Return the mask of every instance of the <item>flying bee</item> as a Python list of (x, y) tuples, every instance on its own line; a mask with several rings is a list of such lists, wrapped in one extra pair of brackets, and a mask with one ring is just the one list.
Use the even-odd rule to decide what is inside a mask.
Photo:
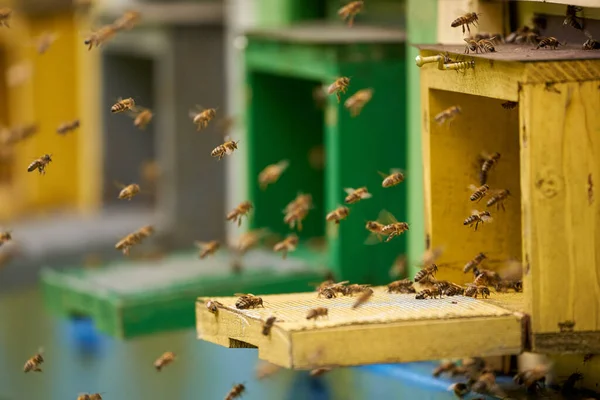
[(112, 39), (115, 35), (117, 31), (114, 25), (110, 24), (112, 25), (107, 25), (103, 26), (96, 31), (89, 34), (84, 41), (84, 44), (88, 46), (88, 51), (92, 49), (93, 47), (97, 47), (107, 42)]
[(44, 54), (57, 39), (58, 35), (54, 33), (45, 32), (37, 38), (36, 43), (37, 50), (38, 54)]
[(320, 368), (317, 368), (310, 371), (309, 374), (310, 377), (317, 377), (322, 375), (332, 370), (334, 368), (330, 367), (324, 367)]
[(347, 21), (349, 27), (353, 26), (354, 19), (356, 15), (362, 11), (364, 5), (364, 1), (360, 0), (361, 1), (353, 1), (340, 8), (337, 13), (344, 21)]
[(334, 210), (330, 212), (326, 215), (326, 221), (328, 222), (332, 222), (332, 221), (336, 224), (338, 224), (343, 220), (347, 218), (349, 214), (349, 208), (344, 206), (340, 206)]
[(150, 225), (147, 225), (130, 234), (129, 234), (119, 241), (115, 246), (116, 249), (122, 251), (124, 255), (128, 256), (130, 252), (131, 247), (140, 243), (146, 238), (150, 236), (154, 232), (154, 228)]
[(372, 197), (372, 194), (367, 191), (369, 190), (365, 187), (361, 187), (357, 189), (349, 188), (343, 188), (347, 195), (344, 200), (346, 204), (353, 204), (363, 199), (367, 199)]
[(45, 169), (47, 165), (51, 162), (52, 162), (51, 156), (53, 155), (50, 154), (45, 154), (39, 158), (35, 160), (28, 166), (27, 171), (31, 172), (37, 169), (38, 170), (40, 174), (45, 174)]
[(414, 293), (415, 291), (412, 280), (406, 279), (401, 279), (403, 280), (398, 280), (391, 283), (387, 285), (387, 292), (390, 293), (403, 293), (401, 294), (410, 293)]
[(495, 46), (493, 41), (496, 37), (489, 39), (482, 39), (477, 42), (478, 47), (481, 51), (483, 53), (492, 52), (496, 52)]
[(117, 102), (111, 106), (111, 112), (114, 113), (121, 113), (127, 111), (135, 111), (136, 107), (135, 102), (133, 98), (129, 98), (123, 99), (124, 98), (119, 98)]
[(479, 223), (483, 225), (484, 222), (490, 222), (493, 220), (489, 212), (490, 211), (481, 211), (473, 210), (470, 216), (464, 220), (463, 225), (471, 227), (475, 224), (475, 231), (477, 231)]
[(126, 186), (121, 184), (117, 184), (123, 189), (119, 192), (118, 199), (123, 200), (129, 200), (129, 201), (140, 192), (140, 186), (137, 184), (133, 183), (131, 184)]
[(338, 101), (338, 104), (341, 100), (340, 93), (346, 93), (348, 86), (350, 82), (350, 78), (346, 77), (341, 77), (337, 79), (333, 82), (333, 83), (329, 85), (327, 89), (327, 93), (330, 95), (335, 93)]
[(56, 132), (59, 134), (63, 135), (80, 127), (80, 122), (77, 118), (76, 120), (68, 122), (63, 123), (57, 128)]
[(407, 259), (406, 255), (402, 254), (398, 255), (394, 261), (394, 262), (389, 271), (389, 276), (393, 279), (398, 277), (402, 275), (406, 272), (407, 263)]
[(293, 229), (297, 226), (299, 231), (302, 231), (302, 221), (308, 216), (309, 209), (303, 207), (299, 207), (285, 214), (284, 219), (284, 223), (289, 225), (290, 228)]
[(395, 237), (400, 235), (409, 230), (409, 225), (405, 222), (398, 222), (394, 216), (390, 212), (386, 210), (380, 210), (378, 221), (385, 225), (381, 228), (381, 233), (388, 236), (384, 242), (388, 242)]
[(269, 184), (272, 184), (278, 181), (280, 177), (283, 173), (289, 166), (289, 160), (283, 160), (277, 163), (269, 165), (262, 170), (259, 174), (258, 179), (259, 185), (262, 190), (265, 190)]
[(10, 231), (3, 231), (5, 232), (0, 232), (0, 246), (12, 240), (12, 236)]
[(235, 384), (232, 389), (229, 391), (224, 400), (233, 400), (241, 396), (246, 389), (244, 384)]
[(416, 273), (414, 278), (414, 282), (419, 283), (424, 283), (432, 280), (433, 276), (434, 277), (438, 270), (438, 266), (436, 264), (432, 264), (428, 266), (424, 268), (423, 268)]
[(474, 258), (466, 263), (463, 269), (463, 273), (467, 273), (477, 267), (487, 258), (485, 254), (483, 253), (478, 253)]
[(190, 118), (192, 118), (194, 124), (197, 125), (197, 132), (207, 127), (209, 123), (216, 115), (216, 109), (212, 108), (204, 109), (196, 104), (198, 111), (194, 111), (190, 110), (189, 113)]
[(397, 169), (391, 169), (389, 174), (386, 174), (378, 170), (378, 174), (383, 178), (382, 185), (383, 188), (387, 188), (395, 186), (403, 182), (405, 178), (404, 174), (401, 170)]
[(479, 295), (483, 298), (485, 298), (489, 297), (490, 293), (489, 288), (488, 290), (487, 286), (481, 285), (477, 285), (473, 283), (474, 284), (467, 284), (467, 288), (464, 293), (464, 296), (477, 298), (478, 294)]
[(220, 243), (215, 240), (211, 240), (213, 241), (206, 242), (196, 241), (194, 245), (200, 249), (199, 256), (200, 259), (203, 259), (209, 255), (211, 255), (215, 253), (220, 247)]
[(211, 313), (216, 314), (218, 313), (218, 309), (219, 307), (223, 307), (225, 306), (221, 303), (217, 301), (213, 300), (210, 300), (205, 304), (207, 308)]
[(235, 305), (237, 309), (245, 309), (256, 308), (259, 306), (264, 307), (262, 298), (251, 294), (235, 294), (240, 298), (236, 301)]
[(307, 312), (306, 320), (307, 319), (308, 320), (312, 319), (316, 320), (320, 317), (323, 317), (328, 316), (328, 309), (324, 307), (319, 307), (311, 309)]
[(488, 174), (491, 169), (497, 164), (501, 156), (500, 153), (496, 152), (490, 155), (484, 152), (481, 155), (481, 160), (482, 160), (481, 164), (480, 179), (480, 184), (483, 185), (487, 183)]
[(554, 37), (542, 37), (537, 46), (535, 49), (546, 48), (552, 48), (550, 49), (556, 50), (559, 45), (564, 46), (566, 45), (566, 42), (561, 43)]
[(284, 208), (284, 213), (289, 213), (298, 208), (309, 209), (313, 207), (312, 199), (312, 195), (299, 193), (295, 199), (287, 205), (285, 209)]
[(239, 141), (227, 140), (227, 138), (226, 137), (226, 141), (212, 150), (211, 155), (213, 157), (218, 157), (218, 160), (220, 160), (226, 155), (231, 155), (237, 148), (238, 150), (237, 144), (238, 146)]
[(509, 190), (505, 189), (496, 192), (492, 194), (486, 204), (487, 207), (492, 207), (490, 206), (496, 205), (497, 210), (501, 208), (504, 212), (505, 210), (504, 201), (511, 195)]
[(129, 30), (133, 28), (137, 24), (141, 18), (141, 14), (139, 12), (132, 10), (128, 10), (118, 19), (114, 22), (115, 29), (120, 30)]
[(514, 376), (513, 381), (519, 385), (525, 386), (528, 389), (532, 388), (539, 383), (543, 383), (546, 381), (546, 377), (549, 373), (550, 369), (548, 365), (540, 364), (531, 369), (523, 371)]
[(373, 95), (373, 89), (362, 89), (358, 91), (350, 97), (345, 101), (344, 106), (349, 110), (352, 117), (355, 117), (359, 115), (365, 105), (372, 99)]
[(288, 252), (292, 252), (296, 250), (299, 240), (298, 236), (294, 234), (289, 234), (283, 241), (276, 243), (273, 249), (276, 252), (282, 252), (283, 259), (286, 259)]
[(153, 117), (152, 111), (146, 108), (138, 107), (136, 112), (131, 112), (130, 115), (134, 120), (134, 126), (139, 129), (144, 130), (151, 121)]
[(420, 265), (423, 267), (424, 266), (428, 266), (435, 263), (440, 256), (442, 255), (443, 251), (443, 247), (437, 247), (432, 249), (429, 245), (427, 245), (427, 249), (424, 253), (421, 259)]
[(441, 295), (440, 290), (434, 287), (433, 288), (425, 289), (420, 291), (415, 295), (415, 299), (424, 299), (431, 298), (435, 299), (442, 296)]
[(583, 11), (583, 7), (575, 6), (571, 5), (567, 5), (565, 19), (563, 22), (563, 26), (568, 25), (578, 30), (583, 31), (583, 19), (577, 16), (577, 13)]
[(497, 272), (486, 269), (480, 269), (474, 266), (473, 270), (475, 278), (473, 282), (477, 286), (483, 286), (494, 285), (502, 279)]
[(385, 225), (377, 221), (367, 221), (365, 227), (370, 233), (365, 242), (365, 244), (372, 244), (378, 242), (376, 241), (382, 242), (382, 234), (383, 236), (382, 230)]
[(176, 359), (176, 355), (172, 352), (166, 352), (158, 358), (153, 364), (157, 371), (159, 372), (166, 366), (170, 364)]
[(25, 373), (32, 371), (37, 372), (42, 372), (42, 370), (39, 366), (44, 362), (43, 353), (43, 349), (40, 348), (36, 354), (27, 360), (25, 364), (23, 369)]
[(263, 325), (262, 332), (262, 333), (264, 336), (268, 336), (270, 333), (273, 326), (277, 319), (275, 316), (269, 316), (265, 321)]
[(237, 222), (239, 227), (240, 225), (241, 227), (242, 217), (246, 215), (252, 210), (253, 206), (250, 201), (243, 201), (233, 210), (226, 215), (226, 220), (229, 221)]
[(479, 186), (478, 188), (474, 185), (469, 185), (469, 189), (473, 192), (471, 196), (470, 197), (470, 201), (476, 201), (478, 202), (486, 196), (490, 187), (486, 184)]
[(518, 106), (518, 102), (508, 101), (505, 102), (501, 104), (504, 109), (510, 110), (514, 109)]
[(460, 106), (456, 105), (450, 107), (435, 115), (434, 120), (440, 125), (446, 122), (446, 121), (450, 121), (454, 119), (458, 114), (462, 113), (462, 110)]
[(12, 14), (12, 9), (5, 7), (1, 8), (0, 9), (0, 27), (3, 26), (10, 28), (9, 22), (11, 18)]
[(470, 25), (477, 26), (478, 22), (478, 18), (480, 14), (473, 12), (464, 14), (464, 15), (456, 19), (450, 24), (452, 28), (461, 26), (463, 35), (465, 32), (465, 26), (470, 35)]

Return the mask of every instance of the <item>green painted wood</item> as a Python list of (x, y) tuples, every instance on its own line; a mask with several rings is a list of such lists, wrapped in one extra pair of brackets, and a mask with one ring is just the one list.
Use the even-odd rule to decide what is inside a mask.
[[(326, 235), (325, 214), (343, 203), (345, 194), (342, 188), (368, 186), (374, 197), (351, 206), (350, 218), (342, 223), (337, 233), (329, 229), (327, 239), (328, 265), (339, 279), (365, 283), (381, 284), (389, 280), (388, 271), (395, 257), (406, 250), (406, 237), (395, 238), (392, 242), (367, 247), (364, 242), (369, 233), (363, 228), (367, 219), (375, 220), (381, 208), (389, 209), (400, 221), (406, 218), (406, 187), (402, 185), (389, 189), (383, 189), (378, 171), (406, 167), (405, 70), (405, 47), (402, 33), (394, 35), (375, 28), (348, 29), (338, 26), (316, 25), (308, 28), (301, 26), (277, 30), (264, 30), (249, 33), (246, 54), (246, 69), (248, 97), (246, 110), (248, 159), (250, 182), (249, 197), (256, 207), (251, 225), (255, 228), (266, 227), (283, 235), (291, 231), (283, 223), (282, 209), (301, 191), (312, 194), (316, 205), (305, 221), (305, 230), (299, 235), (304, 239)], [(351, 118), (347, 110), (331, 96), (324, 111), (314, 105), (312, 94), (314, 86), (329, 84), (338, 76), (351, 76), (351, 84), (343, 101), (360, 89), (371, 87), (376, 94), (359, 117)], [(289, 159), (292, 164), (277, 183), (262, 192), (255, 181), (261, 169), (282, 159)], [(312, 171), (308, 163), (308, 148), (324, 142), (326, 155), (326, 171)]]
[(325, 275), (323, 255), (312, 251), (308, 255), (306, 248), (299, 248), (297, 258), (290, 256), (285, 262), (277, 255), (263, 250), (251, 251), (244, 258), (245, 268), (241, 274), (229, 273), (230, 257), (225, 252), (215, 255), (213, 259), (198, 260), (196, 253), (175, 255), (166, 260), (154, 263), (125, 261), (94, 269), (76, 268), (58, 271), (47, 269), (42, 272), (42, 289), (46, 306), (53, 313), (63, 317), (78, 315), (89, 316), (101, 332), (125, 339), (166, 331), (195, 328), (195, 301), (198, 296), (219, 296), (232, 295), (237, 292), (264, 294), (307, 291), (312, 290), (310, 283), (322, 281)]

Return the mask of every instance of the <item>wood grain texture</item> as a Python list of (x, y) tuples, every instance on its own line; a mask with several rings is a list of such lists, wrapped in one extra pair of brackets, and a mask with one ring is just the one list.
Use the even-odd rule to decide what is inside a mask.
[[(356, 298), (344, 297), (332, 299), (318, 299), (316, 293), (303, 293), (262, 296), (265, 307), (251, 310), (239, 310), (235, 308), (236, 297), (213, 298), (224, 305), (216, 315), (209, 312), (205, 305), (209, 298), (199, 298), (196, 307), (198, 338), (227, 347), (254, 346), (259, 348), (259, 358), (289, 368), (310, 368), (328, 365), (346, 366), (378, 363), (415, 361), (449, 357), (502, 355), (520, 353), (523, 343), (522, 314), (492, 304), (486, 301), (463, 297), (426, 300), (416, 300), (413, 295), (388, 294), (383, 287), (376, 287), (372, 300), (355, 310), (351, 308)], [(308, 309), (319, 306), (329, 308), (329, 316), (314, 322), (305, 319)], [(263, 321), (272, 315), (279, 318), (268, 337), (261, 334)], [(369, 346), (355, 346), (356, 343), (369, 343)], [(465, 335), (465, 332), (478, 332), (478, 335)], [(501, 301), (502, 295), (497, 295), (497, 301)]]
[(600, 331), (600, 271), (598, 261), (600, 246), (600, 205), (597, 200), (588, 196), (590, 175), (594, 186), (600, 171), (597, 155), (600, 151), (600, 116), (597, 112), (600, 108), (599, 81), (557, 84), (549, 91), (545, 85), (526, 85), (522, 87), (520, 103), (521, 135), (521, 160), (522, 210), (525, 269), (524, 289), (528, 298), (527, 309), (532, 315), (532, 333), (560, 333), (559, 323), (574, 321), (574, 332)]

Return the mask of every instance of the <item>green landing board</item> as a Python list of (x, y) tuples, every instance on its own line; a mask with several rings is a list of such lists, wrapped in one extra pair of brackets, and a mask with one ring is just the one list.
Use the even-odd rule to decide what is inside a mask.
[(230, 272), (232, 257), (224, 251), (204, 260), (198, 259), (197, 252), (172, 255), (160, 261), (123, 261), (92, 269), (76, 268), (58, 271), (49, 269), (42, 270), (42, 287), (45, 305), (53, 313), (62, 317), (86, 316), (91, 318), (98, 330), (109, 335), (125, 339), (172, 330), (195, 328), (195, 299), (200, 296), (224, 296), (239, 293), (267, 294), (310, 291), (314, 289), (313, 283), (322, 281), (326, 275), (322, 254), (300, 247), (296, 253), (284, 260), (277, 254), (264, 250), (253, 250), (244, 255), (242, 272), (237, 274)]

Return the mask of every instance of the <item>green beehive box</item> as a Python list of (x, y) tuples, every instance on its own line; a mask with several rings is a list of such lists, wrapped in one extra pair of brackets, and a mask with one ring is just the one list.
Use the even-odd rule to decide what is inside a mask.
[[(389, 280), (388, 270), (397, 256), (405, 251), (405, 237), (395, 238), (391, 242), (369, 246), (363, 244), (368, 235), (364, 225), (367, 220), (376, 220), (381, 209), (388, 209), (400, 222), (406, 219), (406, 192), (404, 184), (384, 189), (378, 171), (387, 172), (392, 168), (406, 168), (405, 102), (405, 41), (403, 31), (364, 26), (349, 27), (330, 23), (308, 23), (290, 27), (257, 30), (247, 33), (246, 64), (247, 104), (246, 111), (248, 159), (248, 173), (251, 180), (249, 198), (255, 205), (255, 214), (251, 223), (254, 228), (267, 228), (284, 236), (291, 230), (284, 224), (282, 210), (300, 191), (312, 195), (315, 207), (309, 214), (299, 235), (304, 240), (326, 236), (326, 249), (328, 264), (338, 279), (380, 284)], [(338, 226), (324, 223), (326, 214), (344, 203), (344, 188), (358, 188), (366, 185), (373, 197), (350, 206), (350, 216)], [(339, 76), (351, 77), (348, 90), (339, 104), (335, 96), (328, 96), (323, 110), (316, 106), (313, 95), (314, 87), (331, 84)], [(262, 191), (255, 180), (266, 166), (284, 159), (289, 160), (290, 166), (276, 184)], [(358, 90), (367, 88), (374, 89), (374, 97), (354, 119), (344, 107), (344, 101)], [(314, 169), (309, 161), (309, 151), (320, 144), (324, 146), (325, 170)]]

